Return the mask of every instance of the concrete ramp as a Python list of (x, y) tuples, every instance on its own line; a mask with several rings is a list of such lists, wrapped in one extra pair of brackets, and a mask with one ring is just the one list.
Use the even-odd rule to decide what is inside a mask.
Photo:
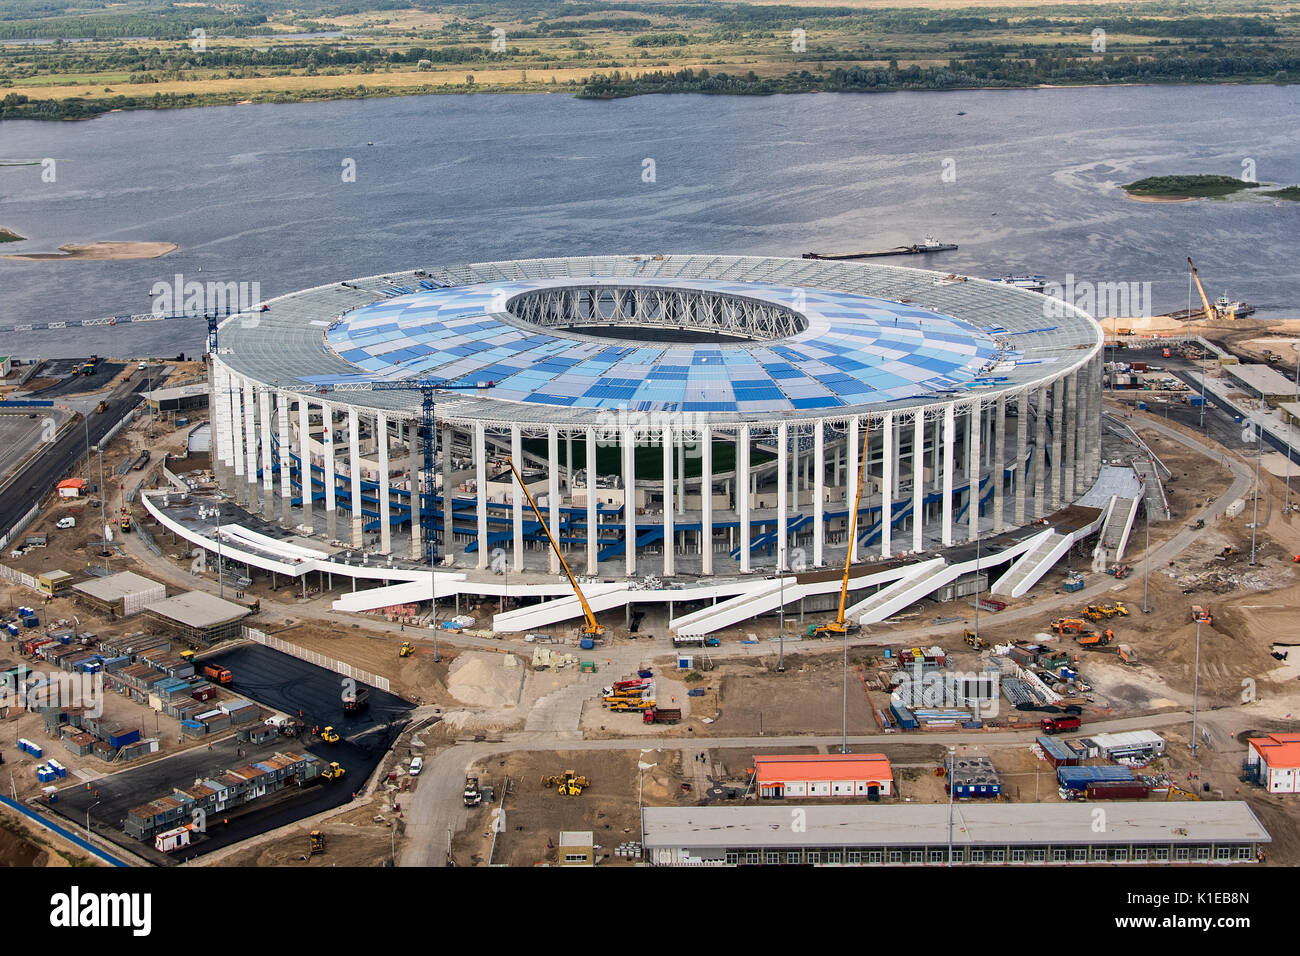
[(1102, 545), (1113, 562), (1119, 562), (1124, 554), (1141, 502), (1141, 498), (1126, 499), (1116, 498), (1101, 532)]
[(846, 609), (845, 616), (847, 620), (856, 620), (864, 626), (881, 621), (942, 586), (956, 576), (957, 570), (950, 567), (941, 556), (918, 563), (906, 569), (902, 577), (878, 592)]
[(1049, 529), (1034, 538), (1031, 545), (1003, 576), (996, 581), (989, 590), (991, 594), (1019, 597), (1026, 593), (1066, 552), (1074, 540), (1074, 536), (1061, 535), (1053, 529)]
[(782, 585), (782, 579), (772, 579), (755, 582), (753, 588), (729, 599), (671, 620), (669, 625), (673, 632), (680, 636), (699, 636), (706, 635), (779, 608), (784, 596), (784, 603), (798, 600), (808, 592), (806, 587), (800, 586), (794, 576), (786, 576)]
[(433, 586), (436, 590), (431, 591), (429, 572), (420, 572), (423, 580), (405, 581), (386, 586), (364, 589), (343, 595), (331, 603), (332, 609), (337, 611), (358, 612), (371, 611), (395, 605), (428, 601), (433, 592), (441, 599), (462, 592), (467, 576), (461, 573), (443, 572), (438, 573), (436, 582)]
[[(562, 621), (583, 619), (582, 606), (576, 595), (570, 594), (560, 598), (494, 615), (492, 627), (495, 632), (521, 632), (539, 630)], [(583, 584), (583, 592), (594, 613), (629, 604), (631, 592), (625, 583), (602, 583)]]

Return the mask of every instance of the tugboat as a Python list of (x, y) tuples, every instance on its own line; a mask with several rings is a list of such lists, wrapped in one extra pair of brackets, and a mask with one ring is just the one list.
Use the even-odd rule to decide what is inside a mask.
[(1255, 307), (1246, 302), (1230, 300), (1226, 293), (1216, 299), (1214, 305), (1215, 311), (1218, 317), (1231, 319), (1247, 317), (1255, 311)]
[(956, 244), (940, 242), (930, 235), (926, 235), (924, 241), (913, 246), (914, 253), (918, 254), (956, 250), (959, 246)]

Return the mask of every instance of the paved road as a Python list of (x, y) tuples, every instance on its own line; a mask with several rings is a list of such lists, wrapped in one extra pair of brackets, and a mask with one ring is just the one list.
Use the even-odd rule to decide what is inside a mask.
[(137, 391), (145, 386), (146, 373), (137, 371), (121, 383), (106, 397), (107, 407), (104, 413), (91, 413), (86, 423), (76, 422), (32, 460), (5, 486), (0, 497), (0, 535), (7, 533), (22, 516), (48, 494), (56, 482), (68, 474), (76, 463), (85, 457), (87, 442), (93, 447), (114, 426), (140, 402)]

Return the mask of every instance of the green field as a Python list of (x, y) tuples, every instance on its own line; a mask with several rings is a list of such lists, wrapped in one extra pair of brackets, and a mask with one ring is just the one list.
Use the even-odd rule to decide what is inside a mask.
[(667, 92), (755, 95), (815, 91), (937, 90), (1130, 83), (1290, 83), (1300, 76), (1300, 0), (1190, 0), (1134, 0), (1033, 4), (1020, 0), (970, 4), (955, 0), (788, 0), (782, 4), (689, 0), (482, 0), (473, 4), (423, 0), (409, 8), (400, 0), (358, 0), (353, 4), (256, 0), (236, 4), (129, 0), (100, 8), (71, 0), (43, 0), (35, 17), (29, 0), (0, 0), (0, 71), (0, 118), (84, 119), (111, 109), (169, 108), (246, 102), (283, 102), (449, 92), (564, 92), (593, 99)]

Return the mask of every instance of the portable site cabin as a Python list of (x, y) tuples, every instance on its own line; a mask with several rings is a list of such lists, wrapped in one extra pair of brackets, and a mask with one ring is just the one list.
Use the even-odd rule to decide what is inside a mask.
[(191, 825), (187, 825), (167, 830), (155, 835), (155, 850), (166, 853), (191, 845)]
[(76, 498), (84, 496), (87, 490), (87, 483), (84, 479), (76, 478), (70, 478), (59, 482), (57, 486), (57, 493), (60, 498)]
[(64, 593), (72, 586), (73, 576), (68, 572), (61, 570), (54, 570), (38, 574), (38, 586), (41, 592), (50, 596), (57, 596)]

